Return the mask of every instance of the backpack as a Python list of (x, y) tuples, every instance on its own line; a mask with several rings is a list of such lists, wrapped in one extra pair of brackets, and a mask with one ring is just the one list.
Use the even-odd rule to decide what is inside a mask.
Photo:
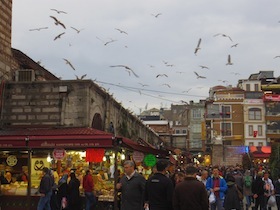
[(252, 181), (250, 176), (245, 176), (244, 184), (246, 188), (250, 188), (252, 184)]

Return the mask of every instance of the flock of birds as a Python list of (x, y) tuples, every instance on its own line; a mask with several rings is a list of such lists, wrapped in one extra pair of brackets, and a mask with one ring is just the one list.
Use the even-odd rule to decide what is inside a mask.
[[(133, 76), (139, 79), (139, 74), (131, 67), (127, 65), (123, 64), (118, 64), (114, 65), (110, 65), (109, 68), (119, 68), (125, 70), (129, 76)], [(228, 35), (223, 33), (218, 33), (213, 35), (213, 37), (219, 37), (226, 38), (231, 43), (230, 48), (235, 48), (239, 46), (239, 43), (235, 43), (232, 38)], [(59, 18), (53, 15), (48, 16), (53, 20), (54, 25), (64, 30), (68, 28)], [(199, 57), (199, 53), (203, 48), (203, 42), (202, 38), (199, 38), (197, 43), (194, 49), (194, 55)], [(100, 41), (104, 46), (110, 45), (119, 40), (116, 39), (108, 38), (107, 40), (100, 38), (96, 36), (96, 39)], [(66, 58), (62, 58), (67, 66), (68, 65), (71, 69), (75, 71), (76, 69), (72, 62)], [(54, 37), (53, 41), (56, 41), (62, 38), (67, 33), (64, 31), (59, 33)], [(161, 73), (154, 75), (156, 79), (164, 78), (168, 78), (168, 73)], [(176, 65), (167, 61), (163, 60), (162, 62), (165, 67), (173, 68)], [(232, 66), (233, 64), (232, 59), (230, 54), (228, 54), (227, 59), (225, 65), (228, 66)], [(113, 28), (117, 31), (125, 36), (129, 36), (128, 32), (120, 28)], [(198, 71), (194, 71), (194, 76), (195, 74), (196, 79), (206, 79), (206, 76), (199, 74)], [(54, 12), (55, 12), (58, 16), (62, 14), (67, 14), (67, 12), (55, 9), (49, 9)], [(80, 29), (70, 26), (70, 28), (78, 34), (85, 30), (84, 28)], [(50, 27), (38, 27), (40, 28), (34, 28), (28, 31), (37, 31), (46, 30)], [(83, 74), (85, 75), (79, 76), (75, 75), (77, 80), (81, 80), (86, 78), (87, 74)], [(163, 13), (157, 13), (155, 14), (150, 14), (155, 18), (159, 18)], [(209, 70), (210, 67), (203, 65), (197, 65), (202, 69)], [(163, 83), (160, 85), (171, 89), (171, 85), (167, 83)], [(137, 83), (143, 88), (149, 86), (148, 84), (141, 83)], [(190, 92), (193, 88), (189, 88), (189, 89), (182, 92), (186, 94)], [(228, 83), (228, 80), (217, 80), (223, 83)], [(238, 75), (240, 74), (236, 72), (231, 72), (231, 74)], [(273, 59), (280, 58), (277, 54)], [(154, 68), (156, 66), (149, 65), (150, 68)], [(184, 73), (186, 72), (178, 71), (176, 73)]]

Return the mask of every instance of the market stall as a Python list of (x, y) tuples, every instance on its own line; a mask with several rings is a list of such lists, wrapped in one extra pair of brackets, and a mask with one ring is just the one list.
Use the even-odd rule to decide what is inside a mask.
[[(53, 172), (59, 176), (66, 171), (75, 171), (78, 178), (82, 177), (86, 169), (91, 168), (93, 171), (93, 177), (95, 184), (95, 190), (98, 197), (99, 205), (100, 209), (104, 209), (107, 206), (116, 206), (116, 196), (114, 188), (118, 177), (114, 172), (116, 167), (122, 173), (122, 160), (135, 158), (138, 168), (147, 167), (152, 168), (147, 164), (143, 164), (144, 158), (144, 154), (167, 155), (168, 153), (149, 147), (138, 144), (129, 139), (123, 138), (117, 138), (123, 141), (116, 143), (116, 139), (112, 134), (90, 128), (63, 128), (57, 129), (41, 128), (39, 129), (23, 129), (0, 131), (0, 165), (1, 179), (8, 177), (7, 172), (11, 174), (11, 181), (8, 183), (1, 181), (1, 193), (2, 195), (0, 203), (3, 210), (15, 210), (24, 208), (29, 209), (36, 209), (37, 203), (39, 197), (37, 192), (41, 177), (41, 170), (45, 167), (53, 169)], [(135, 155), (134, 151), (142, 152), (143, 160)], [(83, 190), (81, 185), (81, 194), (83, 197)]]

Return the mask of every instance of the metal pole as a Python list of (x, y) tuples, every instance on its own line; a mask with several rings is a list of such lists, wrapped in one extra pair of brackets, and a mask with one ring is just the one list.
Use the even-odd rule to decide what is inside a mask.
[(28, 167), (28, 175), (27, 179), (28, 177), (27, 193), (27, 206), (29, 210), (31, 210), (31, 162), (32, 156), (31, 149), (29, 147), (29, 137), (26, 137), (25, 140), (26, 145), (28, 153), (28, 159), (27, 163)]
[(117, 162), (118, 148), (117, 145), (114, 149), (115, 158), (114, 161), (114, 190), (115, 188), (114, 193), (114, 210), (118, 210), (118, 189), (117, 191), (116, 186), (118, 182), (118, 178), (119, 176), (117, 168), (118, 165)]

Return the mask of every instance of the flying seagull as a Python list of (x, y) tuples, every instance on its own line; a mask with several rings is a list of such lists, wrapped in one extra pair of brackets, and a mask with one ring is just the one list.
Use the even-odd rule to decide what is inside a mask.
[(166, 84), (162, 84), (162, 86), (168, 86), (166, 87), (170, 88), (172, 87), (170, 85), (165, 83)]
[(137, 84), (139, 84), (143, 87), (148, 86), (150, 85), (139, 83)]
[(161, 76), (169, 77), (165, 74), (159, 74), (155, 77), (157, 78)]
[(60, 10), (54, 9), (49, 9), (56, 12), (59, 14), (62, 13), (64, 14), (68, 14), (65, 12)]
[(118, 40), (115, 40), (111, 39), (111, 40), (106, 42), (104, 41), (98, 37), (95, 38), (99, 39), (102, 43), (103, 42), (105, 46), (109, 44), (110, 43), (117, 41)]
[(129, 73), (130, 75), (130, 71), (135, 77), (139, 78), (139, 76), (129, 67), (125, 65), (114, 65), (109, 67), (122, 67), (126, 69)]
[(79, 77), (76, 75), (75, 75), (77, 80), (82, 80), (88, 75), (86, 74), (82, 75), (81, 77)]
[(53, 16), (49, 16), (55, 21), (55, 25), (60, 25), (65, 29), (66, 29), (65, 25), (55, 17)]
[(116, 28), (114, 29), (117, 30), (121, 33), (123, 33), (127, 35), (128, 35), (128, 33), (120, 29)]
[(203, 69), (209, 69), (209, 67), (202, 65), (199, 66)]
[(233, 41), (230, 36), (226, 35), (227, 34), (217, 33), (219, 34), (215, 34), (214, 37), (219, 36), (221, 36), (229, 38), (230, 41)]
[(75, 70), (74, 66), (72, 65), (70, 61), (64, 58), (63, 59), (66, 63), (67, 64), (74, 70)]
[(183, 93), (187, 93), (193, 88), (189, 88), (188, 90), (181, 92)]
[(233, 63), (231, 61), (231, 56), (229, 54), (228, 57), (227, 61), (229, 61), (225, 64), (228, 65), (233, 65)]
[(195, 54), (196, 55), (198, 51), (198, 50), (202, 49), (200, 47), (201, 42), (201, 38), (200, 38), (195, 49), (194, 55)]
[(233, 45), (232, 44), (231, 48), (236, 47), (238, 47), (236, 46), (240, 43), (237, 43)]
[(41, 27), (39, 28), (29, 29), (29, 31), (39, 31), (43, 29), (48, 29), (48, 27)]
[(54, 38), (54, 41), (59, 38), (62, 38), (60, 37), (66, 33), (64, 32), (62, 33), (61, 33)]
[(79, 33), (83, 30), (85, 29), (77, 29), (73, 27), (70, 27), (77, 32), (78, 33)]
[(162, 13), (159, 13), (155, 14), (150, 14), (156, 18), (158, 18), (161, 14), (162, 16)]
[(201, 78), (202, 79), (206, 79), (206, 77), (200, 75), (196, 72), (194, 70), (194, 72), (197, 77), (197, 79)]

